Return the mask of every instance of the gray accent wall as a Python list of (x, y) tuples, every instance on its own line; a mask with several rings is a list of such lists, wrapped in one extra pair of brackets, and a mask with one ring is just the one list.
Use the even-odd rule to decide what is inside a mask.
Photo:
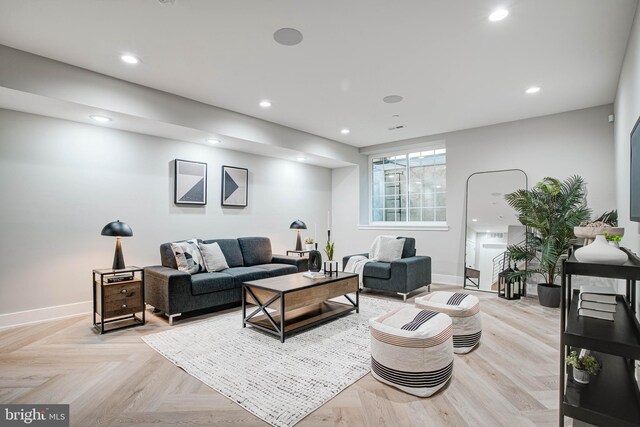
[[(81, 303), (82, 310), (88, 311), (86, 302), (91, 300), (91, 269), (111, 267), (115, 245), (115, 239), (99, 235), (102, 227), (109, 222), (119, 219), (132, 227), (135, 236), (121, 239), (126, 264), (140, 266), (160, 264), (159, 244), (172, 240), (196, 238), (208, 239), (247, 236), (266, 236), (271, 238), (274, 253), (283, 253), (295, 245), (295, 232), (287, 228), (296, 218), (305, 221), (309, 228), (302, 236), (324, 235), (328, 212), (331, 208), (331, 170), (305, 164), (190, 143), (0, 109), (0, 241), (0, 317), (8, 313)], [(173, 203), (174, 170), (172, 161), (177, 158), (208, 163), (208, 204), (204, 207), (178, 206)], [(249, 168), (249, 200), (247, 209), (221, 208), (221, 165)], [(55, 313), (70, 314), (67, 309)]]
[[(586, 109), (460, 131), (392, 143), (366, 147), (360, 150), (364, 154), (398, 149), (443, 140), (447, 148), (447, 220), (449, 229), (445, 231), (405, 229), (379, 230), (359, 229), (358, 224), (364, 224), (368, 213), (368, 171), (356, 166), (333, 169), (332, 180), (332, 193), (336, 250), (338, 257), (367, 250), (377, 235), (387, 234), (415, 237), (418, 254), (432, 256), (433, 282), (461, 283), (464, 253), (464, 229), (465, 185), (467, 177), (474, 172), (514, 168), (523, 169), (527, 174), (531, 186), (546, 176), (564, 178), (574, 174), (582, 175), (588, 183), (588, 202), (597, 213), (617, 207), (615, 197), (613, 124), (608, 122), (608, 116), (614, 111), (611, 104)], [(536, 102), (531, 98), (526, 102)]]
[(635, 15), (635, 19), (630, 35), (617, 89), (615, 105), (615, 167), (617, 207), (619, 214), (619, 225), (625, 227), (625, 234), (622, 244), (636, 252), (640, 251), (640, 224), (629, 220), (630, 214), (630, 133), (634, 125), (640, 116), (640, 6), (638, 6)]

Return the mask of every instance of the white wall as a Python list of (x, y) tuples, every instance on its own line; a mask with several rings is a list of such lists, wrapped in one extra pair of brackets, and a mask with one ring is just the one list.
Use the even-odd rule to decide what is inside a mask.
[[(310, 227), (304, 235), (313, 235), (313, 229), (326, 230), (327, 211), (331, 209), (331, 170), (288, 161), (94, 126), (0, 109), (0, 219), (0, 326), (15, 319), (29, 320), (45, 315), (89, 311), (87, 301), (91, 300), (90, 270), (111, 266), (115, 243), (114, 239), (100, 235), (101, 227), (117, 218), (131, 225), (135, 236), (122, 239), (126, 264), (141, 266), (159, 264), (159, 243), (188, 238), (217, 238), (259, 235), (271, 237), (274, 252), (281, 253), (294, 247), (296, 233), (288, 229), (290, 223), (299, 217)], [(208, 203), (206, 207), (179, 207), (173, 204), (173, 162), (176, 158), (208, 162)], [(247, 209), (220, 208), (221, 168), (222, 164), (249, 168), (249, 200)], [(2, 316), (6, 313), (70, 304), (70, 308), (37, 312), (20, 317)]]
[(615, 123), (614, 128), (615, 144), (616, 197), (619, 216), (619, 225), (625, 227), (625, 235), (623, 239), (623, 246), (627, 247), (636, 252), (640, 251), (640, 228), (638, 223), (630, 221), (630, 187), (629, 183), (630, 169), (630, 133), (636, 121), (640, 115), (640, 6), (636, 11), (634, 24), (631, 31), (617, 89), (615, 104)]
[[(334, 216), (341, 219), (334, 221), (336, 252), (341, 256), (367, 250), (375, 236), (379, 234), (395, 234), (415, 237), (418, 254), (432, 256), (434, 281), (462, 283), (462, 274), (464, 250), (464, 207), (465, 183), (468, 176), (474, 172), (514, 168), (523, 169), (528, 176), (530, 186), (546, 176), (557, 177), (563, 179), (574, 174), (582, 175), (588, 184), (588, 202), (596, 214), (616, 207), (615, 200), (613, 126), (607, 120), (613, 109), (612, 104), (581, 110), (489, 126), (376, 146), (373, 148), (392, 150), (401, 146), (445, 140), (447, 148), (447, 201), (448, 231), (380, 230), (358, 230), (357, 223), (361, 208), (364, 212), (368, 207), (358, 204), (358, 183), (367, 172), (364, 168), (350, 167), (334, 169), (332, 179)], [(360, 192), (369, 192), (365, 185)], [(371, 151), (373, 147), (366, 147), (363, 151)]]

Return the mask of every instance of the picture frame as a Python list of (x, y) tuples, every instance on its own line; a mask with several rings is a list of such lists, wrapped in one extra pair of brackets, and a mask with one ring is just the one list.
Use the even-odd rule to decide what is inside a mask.
[(207, 163), (191, 161), (180, 159), (174, 159), (175, 166), (174, 181), (174, 203), (178, 205), (207, 205)]
[(248, 206), (248, 169), (224, 165), (222, 166), (221, 195), (221, 206), (226, 207), (238, 207), (243, 208)]

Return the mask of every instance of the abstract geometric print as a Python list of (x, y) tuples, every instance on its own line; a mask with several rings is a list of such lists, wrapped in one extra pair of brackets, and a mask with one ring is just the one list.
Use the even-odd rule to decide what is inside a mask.
[(207, 163), (194, 162), (176, 159), (175, 162), (175, 204), (198, 204), (202, 205), (206, 204), (206, 191)]
[(222, 206), (247, 207), (248, 169), (227, 166), (222, 166)]

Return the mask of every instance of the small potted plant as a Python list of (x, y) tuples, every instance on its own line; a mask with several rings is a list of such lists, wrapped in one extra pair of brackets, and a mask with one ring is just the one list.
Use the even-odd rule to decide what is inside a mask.
[(571, 351), (569, 355), (565, 359), (566, 365), (573, 367), (573, 377), (576, 382), (583, 384), (588, 384), (591, 376), (597, 375), (600, 369), (600, 365), (597, 359), (593, 356), (588, 354), (583, 356), (579, 356), (576, 351)]
[(315, 241), (314, 238), (310, 237), (306, 237), (304, 240), (306, 250), (314, 250), (314, 245)]
[(613, 235), (605, 231), (604, 235), (609, 244), (617, 248), (619, 248), (619, 244), (622, 238), (622, 236), (618, 235)]
[(334, 256), (334, 242), (327, 240), (324, 251), (327, 256), (328, 261), (324, 262), (324, 269), (325, 273), (330, 275), (337, 274), (338, 268), (338, 262), (333, 260)]

